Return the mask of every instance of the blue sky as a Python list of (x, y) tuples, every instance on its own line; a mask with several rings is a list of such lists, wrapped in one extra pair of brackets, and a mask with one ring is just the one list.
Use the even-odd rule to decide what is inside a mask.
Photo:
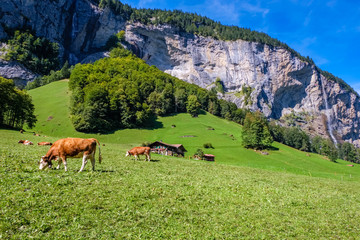
[(354, 0), (243, 0), (226, 1), (222, 0), (183, 0), (179, 1), (163, 0), (119, 0), (137, 8), (155, 8), (172, 10), (179, 9), (185, 12), (194, 12), (220, 22), (225, 25), (235, 25), (240, 27), (244, 27), (263, 32), (284, 42), (304, 56), (310, 56), (321, 69), (328, 71), (344, 80), (358, 92), (360, 92), (360, 0)]

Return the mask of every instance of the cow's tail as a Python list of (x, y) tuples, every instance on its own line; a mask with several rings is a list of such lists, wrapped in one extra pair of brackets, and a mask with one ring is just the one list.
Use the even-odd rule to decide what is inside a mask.
[(102, 159), (101, 153), (100, 144), (98, 140), (94, 138), (94, 139), (97, 143), (99, 147), (99, 163), (101, 163)]

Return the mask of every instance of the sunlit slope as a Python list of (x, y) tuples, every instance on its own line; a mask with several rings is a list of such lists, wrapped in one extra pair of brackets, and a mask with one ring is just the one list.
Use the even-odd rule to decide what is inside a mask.
[[(360, 194), (359, 182), (313, 177), (246, 167), (210, 163), (152, 154), (153, 161), (149, 162), (133, 160), (124, 156), (124, 149), (121, 144), (107, 143), (101, 149), (103, 160), (100, 165), (96, 160), (96, 171), (92, 171), (90, 162), (82, 173), (77, 172), (81, 165), (81, 159), (68, 159), (68, 173), (64, 169), (39, 171), (37, 161), (49, 150), (48, 146), (27, 146), (16, 143), (19, 138), (28, 138), (35, 142), (42, 140), (55, 141), (56, 137), (37, 137), (28, 132), (23, 134), (16, 131), (0, 130), (0, 236), (5, 239), (199, 239), (331, 239), (335, 236), (339, 239), (358, 239), (360, 228), (359, 218)], [(254, 160), (262, 161), (260, 157)]]
[[(41, 134), (56, 137), (95, 137), (102, 142), (119, 144), (122, 148), (127, 149), (133, 146), (137, 146), (144, 142), (160, 140), (167, 143), (174, 144), (183, 144), (187, 151), (186, 159), (193, 155), (198, 148), (202, 148), (205, 153), (215, 154), (216, 158), (216, 163), (244, 166), (280, 171), (312, 176), (326, 177), (340, 179), (352, 179), (360, 177), (358, 166), (352, 167), (346, 166), (350, 163), (339, 160), (338, 163), (332, 163), (322, 156), (315, 154), (311, 154), (299, 151), (278, 143), (272, 145), (279, 150), (267, 151), (270, 155), (263, 155), (259, 152), (243, 148), (241, 145), (241, 126), (235, 123), (219, 118), (207, 113), (200, 114), (198, 118), (193, 118), (188, 114), (184, 113), (165, 117), (160, 117), (152, 129), (129, 129), (119, 130), (110, 134), (87, 134), (76, 132), (69, 118), (69, 105), (70, 97), (67, 86), (68, 81), (60, 81), (29, 91), (33, 99), (35, 106), (35, 113), (38, 117), (38, 121), (35, 128), (28, 131), (34, 131)], [(204, 149), (203, 143), (211, 143), (214, 149)]]

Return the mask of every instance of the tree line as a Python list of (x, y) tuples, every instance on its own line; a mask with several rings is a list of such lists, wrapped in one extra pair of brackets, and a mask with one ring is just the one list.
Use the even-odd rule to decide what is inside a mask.
[(59, 47), (57, 43), (51, 42), (47, 39), (42, 37), (37, 37), (29, 30), (16, 30), (7, 42), (9, 48), (3, 51), (6, 51), (5, 60), (10, 61), (16, 61), (22, 64), (27, 68), (33, 72), (41, 75), (45, 75), (49, 74), (51, 70), (59, 69)]
[(262, 113), (258, 112), (248, 112), (245, 117), (243, 126), (242, 139), (244, 147), (248, 148), (259, 149), (259, 150), (263, 149), (270, 148), (273, 140), (302, 151), (316, 153), (328, 157), (330, 161), (336, 162), (337, 159), (343, 159), (343, 160), (355, 163), (360, 163), (360, 149), (356, 148), (353, 144), (346, 142), (338, 143), (336, 147), (330, 139), (318, 136), (312, 137), (298, 127), (286, 127), (278, 125), (273, 121), (269, 123)]
[(73, 66), (70, 66), (68, 62), (69, 61), (66, 61), (61, 69), (57, 71), (51, 70), (49, 74), (50, 75), (46, 75), (40, 76), (36, 78), (32, 81), (27, 82), (27, 84), (25, 87), (26, 90), (30, 90), (36, 88), (37, 88), (55, 81), (60, 81), (58, 80), (66, 79), (70, 77), (71, 71), (73, 68)]
[(77, 64), (72, 71), (69, 83), (69, 87), (72, 92), (71, 105), (71, 118), (76, 130), (86, 132), (105, 132), (120, 128), (146, 127), (150, 125), (154, 117), (173, 113), (188, 112), (193, 116), (197, 116), (201, 108), (217, 116), (242, 123), (245, 115), (248, 110), (238, 109), (235, 104), (217, 98), (217, 92), (214, 88), (210, 91), (201, 88), (194, 84), (187, 83), (161, 71), (154, 66), (150, 66), (127, 50), (120, 46), (112, 49), (109, 58), (100, 59), (93, 64)]
[(14, 84), (12, 80), (6, 79), (0, 76), (0, 104), (1, 102), (0, 111), (0, 125), (2, 126), (16, 128), (22, 128), (25, 123), (30, 129), (35, 125), (36, 121), (36, 117), (34, 114), (34, 106), (32, 103), (31, 97), (28, 95), (26, 91), (17, 89)]
[(178, 10), (143, 9), (133, 8), (127, 4), (123, 4), (118, 0), (93, 0), (102, 8), (109, 7), (114, 13), (120, 15), (127, 20), (135, 22), (140, 22), (144, 24), (151, 24), (155, 25), (166, 24), (171, 25), (179, 29), (180, 32), (185, 32), (202, 36), (222, 40), (229, 40), (233, 41), (239, 39), (252, 42), (256, 42), (274, 47), (280, 47), (288, 51), (301, 60), (315, 66), (317, 70), (329, 80), (340, 84), (342, 87), (356, 95), (359, 96), (357, 92), (341, 78), (337, 77), (330, 73), (322, 70), (316, 66), (313, 60), (309, 56), (305, 57), (298, 52), (291, 48), (285, 43), (262, 32), (254, 31), (249, 28), (244, 28), (236, 26), (231, 26), (223, 25), (219, 22), (195, 13), (189, 13)]

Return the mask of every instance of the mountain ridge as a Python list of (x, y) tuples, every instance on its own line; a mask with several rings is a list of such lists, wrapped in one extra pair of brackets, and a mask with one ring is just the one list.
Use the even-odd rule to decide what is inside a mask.
[[(110, 7), (99, 8), (96, 1), (80, 0), (67, 1), (65, 0), (36, 2), (30, 1), (6, 0), (2, 10), (0, 34), (0, 38), (6, 37), (5, 28), (17, 28), (29, 26), (39, 35), (60, 43), (60, 56), (74, 64), (82, 60), (103, 52), (107, 41), (113, 34), (122, 30), (126, 31), (126, 40), (133, 52), (150, 64), (185, 81), (196, 84), (202, 87), (211, 87), (216, 78), (220, 78), (225, 87), (225, 94), (218, 96), (234, 102), (239, 106), (262, 111), (268, 118), (280, 120), (283, 124), (287, 124), (285, 118), (293, 113), (297, 116), (303, 113), (307, 116), (295, 122), (303, 128), (313, 133), (326, 137), (334, 136), (335, 142), (345, 140), (360, 145), (359, 135), (360, 129), (359, 121), (360, 103), (358, 95), (345, 87), (341, 82), (330, 80), (314, 65), (296, 56), (291, 52), (280, 46), (275, 47), (265, 44), (241, 40), (231, 41), (218, 40), (211, 37), (204, 37), (189, 33), (182, 33), (178, 28), (167, 25), (148, 25), (137, 22), (127, 21), (128, 16), (117, 15)], [(247, 95), (240, 95), (244, 88), (252, 89)]]

